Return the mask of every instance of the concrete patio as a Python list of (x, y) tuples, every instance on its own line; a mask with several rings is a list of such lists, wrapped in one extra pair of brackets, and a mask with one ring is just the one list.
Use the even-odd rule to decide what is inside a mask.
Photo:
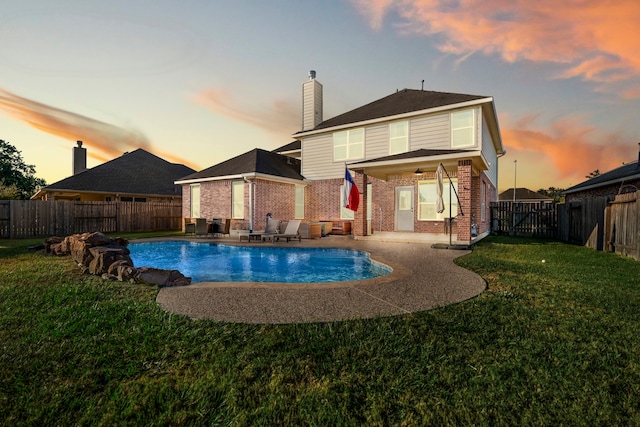
[(343, 236), (329, 236), (324, 238), (289, 242), (240, 242), (236, 239), (208, 239), (178, 238), (182, 240), (204, 241), (247, 246), (329, 247), (354, 249), (370, 253), (372, 259), (387, 265), (394, 269), (391, 274), (378, 278), (358, 281), (316, 284), (264, 283), (197, 283), (184, 287), (161, 288), (156, 300), (164, 310), (196, 319), (211, 319), (216, 321), (272, 324), (338, 321), (348, 319), (399, 315), (426, 310), (473, 298), (485, 290), (486, 284), (480, 276), (455, 265), (453, 259), (471, 252), (467, 250), (434, 249), (427, 243), (397, 243), (374, 241), (363, 241)]

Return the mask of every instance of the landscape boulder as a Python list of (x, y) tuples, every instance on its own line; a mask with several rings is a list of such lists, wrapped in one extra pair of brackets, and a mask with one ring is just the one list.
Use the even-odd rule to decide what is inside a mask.
[(83, 273), (97, 275), (109, 280), (129, 281), (160, 286), (183, 286), (191, 283), (191, 278), (186, 277), (176, 270), (167, 270), (143, 267), (135, 268), (127, 246), (129, 242), (125, 239), (119, 237), (112, 239), (99, 232), (89, 232), (67, 236), (63, 238), (55, 236), (47, 238), (42, 246), (45, 253), (59, 256), (70, 255), (77, 264)]
[(136, 268), (133, 273), (133, 279), (138, 283), (154, 285), (165, 287), (172, 286), (183, 286), (191, 284), (191, 278), (186, 277), (177, 270), (166, 270), (154, 268), (140, 267), (142, 268)]
[(129, 256), (130, 252), (126, 247), (112, 243), (110, 244), (101, 246), (97, 246), (88, 248), (92, 258), (88, 266), (90, 274), (101, 275), (108, 272), (111, 265), (116, 262), (123, 261), (127, 263), (131, 266), (133, 266), (133, 262)]

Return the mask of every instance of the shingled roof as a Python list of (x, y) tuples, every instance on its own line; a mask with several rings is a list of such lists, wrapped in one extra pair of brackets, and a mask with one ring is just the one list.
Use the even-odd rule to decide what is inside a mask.
[[(515, 201), (549, 201), (553, 200), (552, 198), (531, 190), (527, 188), (515, 188)], [(506, 190), (499, 194), (498, 199), (500, 201), (512, 201), (514, 198), (514, 188), (509, 188), (511, 189)]]
[(591, 178), (564, 191), (563, 194), (569, 194), (593, 188), (614, 184), (622, 184), (626, 181), (631, 181), (640, 179), (640, 165), (638, 161), (634, 161), (617, 168), (593, 178)]
[(171, 163), (142, 149), (138, 149), (112, 160), (42, 188), (47, 191), (62, 191), (95, 192), (176, 196), (181, 196), (181, 187), (174, 184), (175, 179), (195, 171), (185, 165)]
[(195, 181), (202, 179), (233, 176), (244, 175), (253, 173), (297, 180), (304, 180), (304, 178), (300, 173), (300, 161), (296, 159), (261, 149), (255, 149), (203, 170), (181, 178), (176, 182)]
[(299, 140), (295, 140), (285, 145), (272, 150), (272, 152), (279, 153), (294, 151), (298, 151), (301, 150), (301, 141)]
[[(319, 130), (347, 124), (393, 116), (418, 111), (451, 105), (488, 98), (489, 97), (483, 96), (431, 91), (404, 89), (385, 97), (322, 122), (311, 130)], [(302, 133), (307, 131), (301, 131), (297, 133)]]
[(350, 167), (356, 167), (361, 164), (365, 164), (388, 161), (401, 160), (408, 160), (418, 158), (432, 157), (464, 153), (468, 153), (468, 150), (454, 149), (419, 149), (416, 150), (398, 154), (390, 155), (349, 164)]

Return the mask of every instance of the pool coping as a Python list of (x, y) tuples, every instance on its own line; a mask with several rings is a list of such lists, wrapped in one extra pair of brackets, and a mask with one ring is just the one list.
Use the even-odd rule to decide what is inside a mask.
[(326, 238), (287, 242), (241, 242), (231, 239), (206, 239), (177, 236), (171, 238), (139, 239), (134, 242), (143, 242), (156, 240), (180, 240), (250, 246), (316, 247), (360, 250), (369, 254), (372, 260), (393, 268), (390, 274), (370, 279), (343, 282), (313, 283), (201, 282), (182, 287), (167, 287), (159, 290), (156, 300), (163, 310), (193, 318), (229, 322), (270, 324), (338, 321), (350, 319), (400, 315), (423, 311), (473, 298), (486, 290), (486, 283), (480, 276), (455, 264), (453, 259), (471, 252), (471, 250), (442, 250), (423, 243), (368, 242), (343, 236), (330, 236)]

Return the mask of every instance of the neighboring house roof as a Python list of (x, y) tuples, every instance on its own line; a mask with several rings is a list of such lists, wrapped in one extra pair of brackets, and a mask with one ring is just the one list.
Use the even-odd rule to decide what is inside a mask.
[(181, 187), (174, 185), (175, 179), (195, 171), (185, 165), (171, 163), (142, 149), (138, 149), (122, 156), (42, 188), (41, 192), (62, 191), (137, 194), (172, 196), (181, 196)]
[[(515, 201), (552, 201), (553, 199), (549, 197), (533, 191), (527, 188), (515, 188)], [(514, 201), (514, 188), (509, 188), (511, 189), (506, 190), (499, 194), (498, 199), (500, 201)]]
[(625, 182), (640, 180), (640, 166), (637, 160), (617, 168), (593, 178), (591, 178), (564, 191), (563, 194), (569, 194), (592, 189), (617, 184), (624, 185)]
[(251, 176), (261, 175), (302, 181), (304, 178), (300, 173), (300, 161), (296, 159), (261, 149), (254, 149), (250, 151), (198, 172), (183, 177), (176, 181), (177, 184), (183, 184), (191, 182), (195, 182), (219, 179), (227, 179), (232, 177)]

